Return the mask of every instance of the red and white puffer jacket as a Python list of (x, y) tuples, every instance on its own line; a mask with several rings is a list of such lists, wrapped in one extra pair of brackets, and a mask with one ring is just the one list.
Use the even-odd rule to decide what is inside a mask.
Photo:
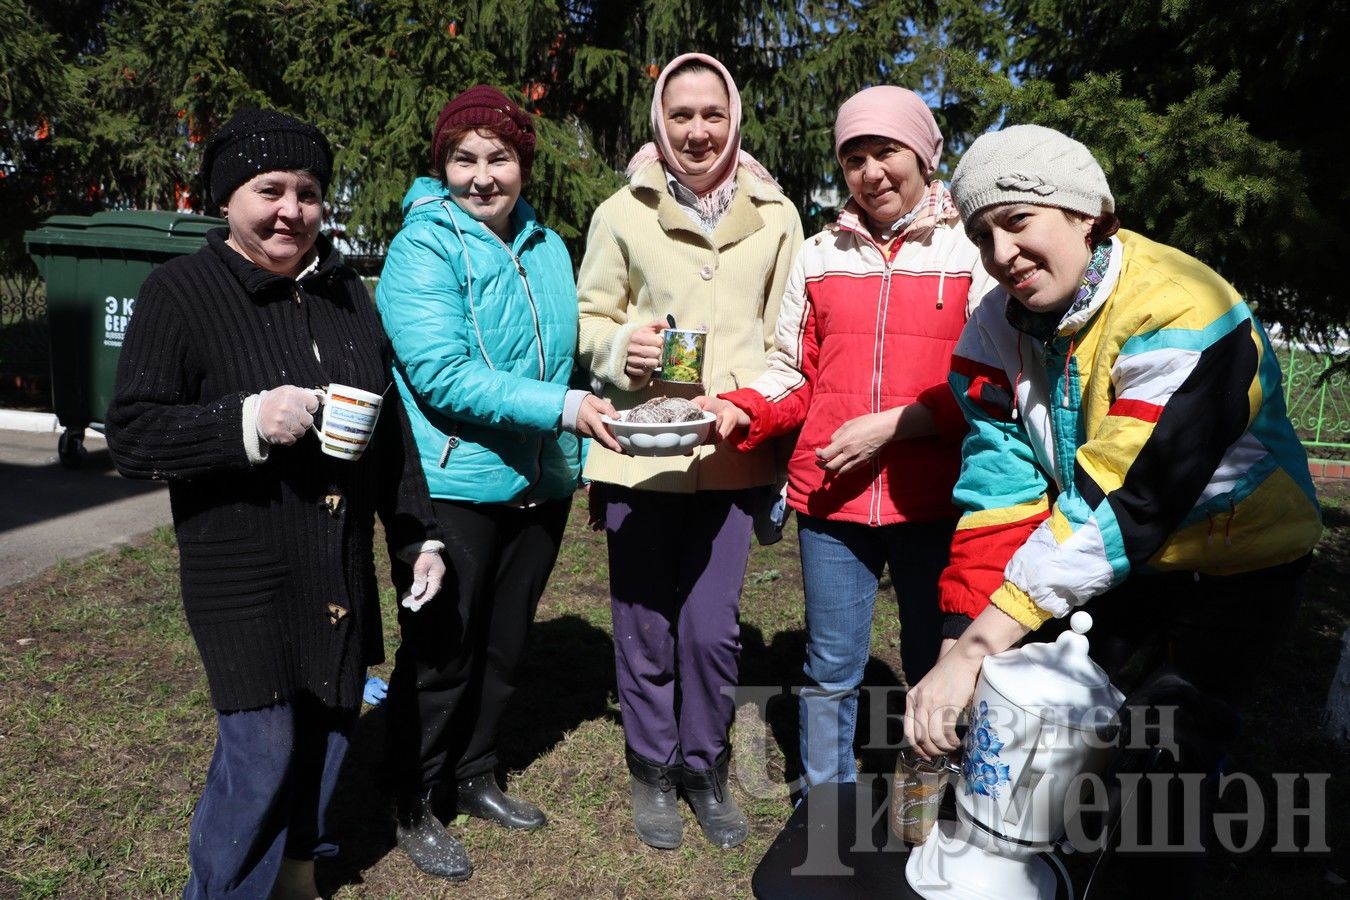
[[(889, 255), (871, 239), (851, 201), (833, 225), (805, 241), (795, 260), (781, 308), (768, 371), (746, 387), (719, 395), (745, 411), (751, 419), (749, 430), (732, 437), (740, 448), (749, 449), (772, 437), (802, 429), (788, 466), (788, 503), (793, 509), (814, 517), (873, 525), (958, 518), (950, 497), (960, 466), (960, 441), (967, 427), (947, 384), (951, 354), (964, 325), (981, 297), (996, 285), (981, 266), (978, 249), (968, 240), (958, 218), (939, 219), (907, 235)], [(915, 402), (928, 406), (939, 424), (939, 435), (888, 443), (869, 464), (832, 476), (817, 464), (816, 450), (829, 444), (836, 429), (852, 418)]]

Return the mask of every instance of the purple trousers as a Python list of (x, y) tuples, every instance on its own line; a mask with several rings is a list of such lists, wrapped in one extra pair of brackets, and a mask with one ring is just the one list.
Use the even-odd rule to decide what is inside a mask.
[(707, 491), (691, 494), (675, 494), (597, 485), (604, 493), (618, 692), (627, 744), (632, 751), (652, 763), (665, 764), (681, 761), (695, 769), (711, 769), (726, 746), (735, 708), (732, 693), (737, 684), (739, 650), (739, 602), (749, 555), (752, 526), (751, 491)]

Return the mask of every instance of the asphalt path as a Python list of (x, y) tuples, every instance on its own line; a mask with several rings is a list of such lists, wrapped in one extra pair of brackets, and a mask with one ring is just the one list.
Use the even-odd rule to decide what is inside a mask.
[(0, 430), (0, 590), (40, 573), (62, 559), (75, 560), (124, 543), (171, 520), (167, 488), (160, 482), (135, 481), (123, 478), (115, 471), (103, 440), (91, 431), (85, 445), (89, 451), (82, 469), (74, 470), (63, 467), (57, 459), (57, 435), (53, 433)]

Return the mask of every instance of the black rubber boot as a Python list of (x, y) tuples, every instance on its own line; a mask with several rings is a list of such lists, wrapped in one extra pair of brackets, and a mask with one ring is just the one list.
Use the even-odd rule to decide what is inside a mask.
[(429, 792), (424, 794), (400, 799), (396, 815), (396, 842), (419, 869), (428, 874), (454, 881), (463, 881), (472, 875), (472, 866), (464, 846), (445, 829), (432, 811)]
[(456, 808), (458, 812), (486, 820), (510, 829), (530, 831), (543, 827), (547, 822), (545, 814), (536, 806), (524, 800), (508, 795), (502, 791), (493, 772), (487, 772), (458, 782)]
[(678, 763), (668, 765), (650, 762), (626, 748), (626, 759), (631, 775), (630, 780), (635, 829), (640, 839), (649, 846), (661, 849), (673, 849), (680, 846), (683, 836), (683, 825), (678, 806), (678, 791), (683, 767)]
[(711, 769), (695, 769), (686, 765), (684, 770), (683, 787), (686, 798), (694, 812), (705, 835), (710, 842), (724, 850), (740, 845), (748, 837), (748, 824), (728, 786), (728, 754), (725, 749)]

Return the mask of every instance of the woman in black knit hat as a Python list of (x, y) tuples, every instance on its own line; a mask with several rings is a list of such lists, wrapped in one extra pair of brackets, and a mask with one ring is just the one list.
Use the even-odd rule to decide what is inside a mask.
[[(191, 827), (189, 898), (270, 898), (315, 900), (314, 858), (336, 854), (326, 813), (360, 705), (365, 668), (381, 659), (382, 641), (372, 545), (374, 515), (381, 517), (391, 553), (409, 562), (413, 576), (404, 605), (419, 606), (436, 595), (445, 570), (437, 526), (399, 396), (389, 391), (389, 351), (366, 290), (319, 230), (333, 160), (329, 144), (317, 129), (278, 112), (249, 110), (238, 112), (206, 145), (202, 179), (229, 227), (213, 230), (202, 250), (159, 267), (143, 284), (119, 362), (116, 394), (106, 416), (109, 451), (124, 476), (167, 479), (180, 552), (184, 611), (203, 660), (218, 721), (218, 741)], [(354, 460), (326, 456), (311, 431), (319, 405), (318, 388), (334, 382), (384, 395), (383, 407), (364, 453)]]

